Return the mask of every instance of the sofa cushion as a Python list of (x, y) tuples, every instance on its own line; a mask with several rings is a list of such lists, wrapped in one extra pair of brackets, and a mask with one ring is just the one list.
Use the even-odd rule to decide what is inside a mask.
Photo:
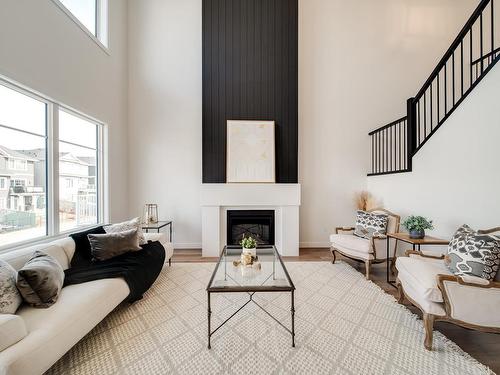
[(384, 213), (374, 213), (357, 210), (357, 217), (355, 226), (354, 235), (362, 238), (371, 239), (375, 235), (385, 235), (387, 231), (388, 219), (388, 215)]
[(121, 232), (133, 229), (137, 229), (138, 233), (139, 240), (139, 244), (142, 245), (146, 243), (146, 241), (142, 229), (141, 221), (139, 216), (128, 221), (123, 222), (109, 225), (105, 226), (104, 229), (107, 233), (114, 233)]
[(26, 263), (24, 267), (18, 271), (16, 285), (24, 300), (33, 307), (39, 307), (43, 308), (48, 307), (56, 302), (63, 285), (64, 279), (64, 271), (58, 262), (51, 256), (37, 250), (30, 260)]
[(466, 225), (462, 225), (456, 232), (450, 242), (446, 259), (446, 263), (451, 272), (457, 275), (467, 275), (481, 277), (487, 280), (494, 280), (499, 269), (500, 263), (500, 240), (496, 237), (492, 235), (480, 234)]
[(20, 308), (17, 313), (24, 321), (29, 333), (24, 339), (0, 353), (0, 368), (5, 367), (8, 374), (41, 374), (46, 371), (83, 337), (128, 296), (129, 289), (125, 281), (120, 278), (100, 280), (64, 287), (61, 292), (58, 302), (46, 309), (36, 309), (25, 305)]
[(20, 316), (11, 314), (0, 314), (0, 352), (22, 340), (28, 333), (24, 321)]
[(141, 250), (139, 243), (138, 232), (137, 228), (121, 232), (101, 234), (89, 234), (88, 236), (91, 246), (91, 252), (94, 260), (103, 261), (131, 251), (137, 251)]
[(411, 286), (423, 299), (434, 302), (443, 302), (443, 296), (437, 285), (437, 275), (439, 274), (452, 275), (442, 260), (429, 261), (425, 258), (411, 257), (398, 257), (396, 261), (396, 267), (398, 271), (398, 278)]
[(15, 269), (8, 263), (0, 259), (0, 314), (14, 314), (22, 302), (22, 298), (19, 292), (16, 287), (16, 281), (17, 273)]

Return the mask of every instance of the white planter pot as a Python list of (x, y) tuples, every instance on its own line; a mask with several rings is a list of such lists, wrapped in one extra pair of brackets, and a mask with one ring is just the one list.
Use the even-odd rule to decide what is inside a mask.
[(248, 248), (243, 248), (242, 252), (245, 253), (249, 254), (255, 257), (256, 255), (256, 248), (246, 249)]

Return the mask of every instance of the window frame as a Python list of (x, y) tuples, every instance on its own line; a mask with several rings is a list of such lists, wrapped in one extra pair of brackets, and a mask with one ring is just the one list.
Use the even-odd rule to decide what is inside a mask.
[[(0, 246), (0, 254), (29, 246), (53, 241), (84, 230), (102, 225), (109, 220), (108, 179), (107, 173), (108, 169), (107, 153), (108, 137), (107, 124), (99, 120), (61, 103), (45, 95), (35, 91), (0, 74), (0, 84), (12, 90), (44, 103), (46, 107), (45, 149), (46, 155), (46, 189), (45, 193), (46, 213), (46, 222), (45, 235), (34, 237), (30, 239)], [(60, 231), (59, 226), (59, 109), (79, 117), (96, 125), (97, 133), (96, 171), (97, 185), (97, 223), (70, 229), (66, 231)], [(10, 127), (6, 123), (1, 126), (25, 133), (29, 132)]]
[(59, 0), (50, 0), (62, 11), (92, 40), (106, 53), (109, 55), (109, 14), (108, 9), (109, 7), (108, 0), (96, 0), (96, 36), (78, 19), (78, 17)]

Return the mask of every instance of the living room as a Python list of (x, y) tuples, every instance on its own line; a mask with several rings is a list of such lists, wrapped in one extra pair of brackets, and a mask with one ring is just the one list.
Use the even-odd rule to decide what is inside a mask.
[(499, 178), (496, 152), (500, 128), (497, 106), (500, 87), (500, 6), (493, 0), (356, 0), (3, 0), (0, 21), (0, 374), (208, 373), (489, 374), (500, 371), (500, 323), (496, 309), (500, 307)]

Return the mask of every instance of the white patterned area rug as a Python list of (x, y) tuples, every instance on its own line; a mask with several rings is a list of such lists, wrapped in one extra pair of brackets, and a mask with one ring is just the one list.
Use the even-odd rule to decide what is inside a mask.
[[(212, 350), (207, 349), (207, 298), (205, 289), (214, 267), (214, 263), (177, 263), (165, 268), (155, 284), (142, 300), (130, 306), (119, 307), (49, 370), (48, 374), (85, 374), (92, 375), (121, 374), (365, 374), (493, 374), (489, 369), (472, 358), (437, 331), (434, 336), (434, 351), (428, 352), (423, 347), (424, 333), (421, 320), (374, 284), (365, 280), (363, 275), (345, 263), (311, 262), (287, 262), (287, 267), (296, 287), (296, 348), (291, 348), (291, 335), (253, 304), (249, 304), (215, 334), (212, 339)], [(286, 325), (290, 325), (290, 294), (263, 293), (254, 295), (257, 301)], [(247, 296), (240, 294), (212, 295), (213, 327), (228, 317), (246, 301)]]

